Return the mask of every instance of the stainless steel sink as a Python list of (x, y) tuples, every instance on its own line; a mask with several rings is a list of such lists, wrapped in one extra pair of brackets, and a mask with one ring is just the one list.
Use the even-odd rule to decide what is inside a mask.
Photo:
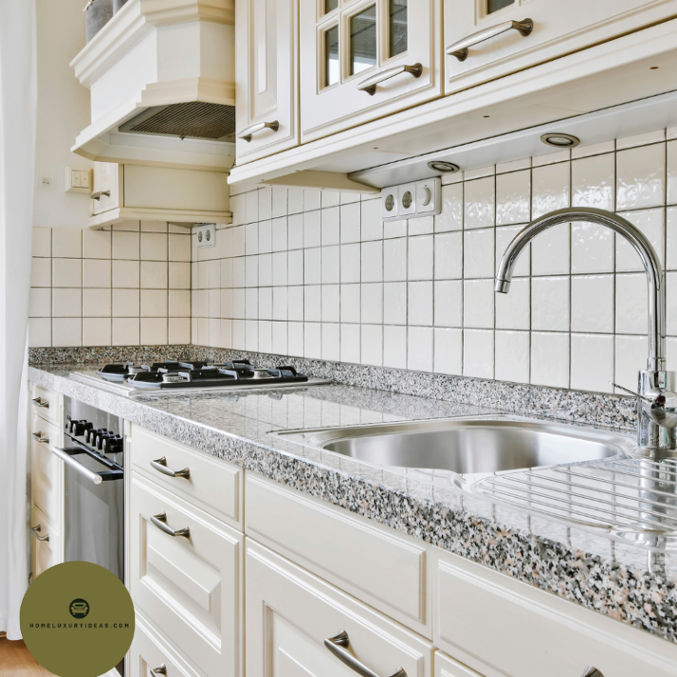
[(629, 437), (571, 426), (496, 417), (488, 418), (438, 419), (423, 421), (278, 432), (281, 436), (358, 459), (377, 466), (423, 468), (449, 470), (462, 475), (487, 473), (605, 459), (631, 453), (635, 446)]

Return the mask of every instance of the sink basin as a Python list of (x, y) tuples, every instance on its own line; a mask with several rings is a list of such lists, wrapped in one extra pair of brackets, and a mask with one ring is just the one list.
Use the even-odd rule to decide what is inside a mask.
[(630, 438), (605, 432), (564, 425), (494, 417), (490, 418), (438, 419), (422, 421), (278, 432), (281, 436), (358, 459), (377, 466), (421, 468), (448, 470), (462, 475), (479, 474), (605, 459), (630, 453), (635, 445)]

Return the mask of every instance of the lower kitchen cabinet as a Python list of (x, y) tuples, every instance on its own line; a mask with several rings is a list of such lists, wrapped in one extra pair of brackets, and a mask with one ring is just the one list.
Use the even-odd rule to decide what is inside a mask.
[(401, 668), (408, 677), (428, 677), (432, 671), (432, 645), (412, 632), (331, 586), (250, 539), (246, 539), (246, 675), (259, 677), (346, 677), (357, 674), (398, 675)]
[(473, 670), (446, 655), (436, 650), (434, 658), (434, 677), (484, 677), (479, 673)]
[(31, 580), (37, 577), (45, 570), (61, 561), (60, 545), (62, 540), (61, 534), (49, 521), (46, 516), (40, 509), (33, 505), (31, 509), (31, 535), (32, 539), (31, 550)]

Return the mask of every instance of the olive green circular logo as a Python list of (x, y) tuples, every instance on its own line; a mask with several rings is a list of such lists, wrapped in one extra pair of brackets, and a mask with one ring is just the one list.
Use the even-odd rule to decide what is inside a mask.
[(128, 650), (134, 634), (134, 608), (127, 589), (115, 575), (103, 567), (87, 562), (67, 562), (47, 569), (33, 581), (26, 592), (21, 607), (20, 622), (25, 644), (35, 659), (45, 668), (61, 677), (90, 677), (103, 674), (118, 664)]

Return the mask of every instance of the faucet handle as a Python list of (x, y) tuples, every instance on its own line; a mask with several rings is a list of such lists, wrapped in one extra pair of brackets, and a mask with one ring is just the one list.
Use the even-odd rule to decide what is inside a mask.
[[(608, 382), (615, 387), (642, 400), (652, 404), (660, 404), (664, 403), (664, 399), (662, 395), (660, 395), (654, 399), (644, 396), (637, 392), (620, 385), (612, 381)], [(658, 401), (662, 398), (663, 402)]]

